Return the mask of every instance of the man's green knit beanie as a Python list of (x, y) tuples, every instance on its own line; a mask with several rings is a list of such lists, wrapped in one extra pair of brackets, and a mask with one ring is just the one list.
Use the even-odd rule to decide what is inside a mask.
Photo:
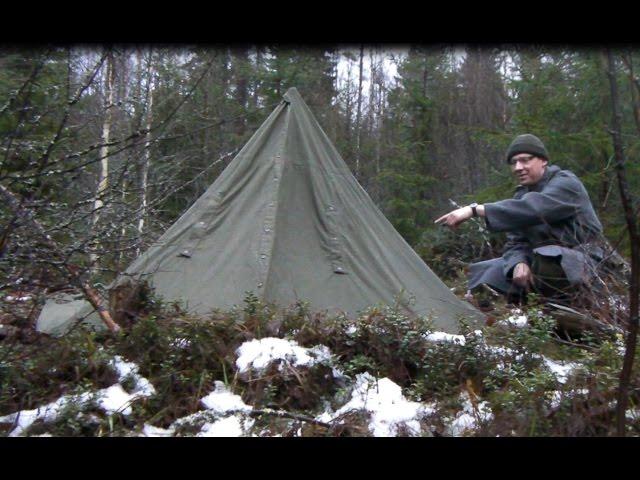
[(538, 156), (548, 160), (548, 154), (542, 141), (534, 135), (530, 134), (524, 134), (516, 137), (510, 145), (508, 149), (506, 159), (508, 163), (515, 154), (526, 153)]

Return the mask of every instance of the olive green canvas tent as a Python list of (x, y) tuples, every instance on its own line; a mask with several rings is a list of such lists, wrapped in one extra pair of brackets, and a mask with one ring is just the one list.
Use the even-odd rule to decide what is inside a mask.
[(122, 277), (145, 278), (162, 298), (182, 301), (189, 311), (199, 313), (241, 305), (248, 291), (254, 292), (261, 300), (286, 307), (299, 300), (306, 301), (313, 311), (343, 312), (353, 316), (364, 308), (379, 304), (398, 305), (409, 315), (431, 316), (437, 329), (451, 333), (458, 333), (460, 317), (478, 321), (483, 315), (469, 304), (458, 299), (403, 239), (358, 183), (296, 89), (290, 88), (281, 102), (212, 185), (151, 247), (131, 264)]

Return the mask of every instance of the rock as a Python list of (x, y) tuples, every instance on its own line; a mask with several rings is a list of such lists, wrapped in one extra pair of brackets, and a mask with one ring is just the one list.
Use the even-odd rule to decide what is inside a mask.
[(603, 334), (610, 334), (615, 332), (614, 327), (583, 313), (577, 311), (569, 307), (553, 303), (547, 303), (546, 306), (549, 314), (556, 320), (558, 327), (569, 332), (581, 332), (587, 330)]

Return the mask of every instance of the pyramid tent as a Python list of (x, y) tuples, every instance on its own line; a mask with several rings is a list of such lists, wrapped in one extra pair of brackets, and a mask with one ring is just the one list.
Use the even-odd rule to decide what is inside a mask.
[(361, 187), (295, 88), (290, 88), (282, 101), (205, 193), (144, 253), (129, 266), (123, 277), (146, 278), (158, 294), (165, 299), (181, 301), (192, 313), (206, 313), (215, 308), (223, 309), (242, 304), (247, 291), (251, 291), (264, 301), (286, 306), (300, 300), (307, 301), (312, 311), (344, 312), (350, 316), (367, 307), (379, 304), (398, 305), (409, 315), (431, 316), (438, 330), (458, 333), (460, 317), (479, 321), (483, 315), (469, 304), (458, 299), (402, 238)]

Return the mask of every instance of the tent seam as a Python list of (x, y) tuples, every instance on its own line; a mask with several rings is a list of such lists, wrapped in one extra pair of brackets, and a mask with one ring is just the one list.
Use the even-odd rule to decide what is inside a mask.
[[(284, 171), (284, 152), (288, 131), (291, 112), (290, 102), (285, 100), (286, 106), (286, 110), (282, 134), (281, 143), (277, 151), (274, 164), (275, 170), (273, 198), (272, 200), (274, 204), (272, 217), (272, 224), (268, 226), (266, 221), (263, 221), (263, 230), (262, 234), (264, 239), (266, 233), (271, 233), (271, 237), (268, 244), (268, 248), (261, 249), (260, 256), (267, 255), (263, 278), (259, 280), (258, 287), (262, 289), (260, 296), (263, 301), (266, 300), (266, 296), (268, 281), (270, 276), (275, 244), (275, 234), (280, 203), (279, 199), (282, 182), (282, 178)], [(268, 232), (265, 230), (269, 228)]]

